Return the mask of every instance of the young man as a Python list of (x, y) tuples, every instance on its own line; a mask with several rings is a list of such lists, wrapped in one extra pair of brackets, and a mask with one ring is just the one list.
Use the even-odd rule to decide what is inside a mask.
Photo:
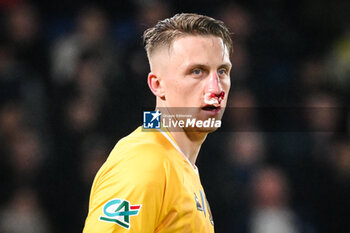
[[(225, 107), (230, 86), (230, 76), (231, 63), (229, 57), (232, 46), (229, 32), (222, 22), (208, 17), (195, 14), (178, 14), (171, 18), (161, 21), (155, 26), (145, 31), (144, 40), (151, 71), (148, 76), (148, 84), (151, 90), (156, 97), (156, 109), (161, 110), (162, 116), (170, 116), (171, 121), (178, 121), (183, 120), (183, 115), (191, 115), (191, 122), (203, 121), (187, 125), (171, 124), (166, 128), (150, 130), (143, 130), (141, 126), (128, 136), (119, 141), (107, 160), (98, 173), (93, 183), (89, 206), (89, 212), (85, 224), (84, 233), (106, 232), (137, 232), (148, 233), (159, 232), (164, 233), (185, 232), (214, 232), (214, 225), (209, 206), (202, 187), (195, 162), (201, 146), (209, 132), (216, 130), (217, 124), (206, 125), (201, 123), (209, 120), (220, 121)], [(179, 109), (186, 110), (179, 115)], [(157, 112), (153, 118), (158, 117)]]

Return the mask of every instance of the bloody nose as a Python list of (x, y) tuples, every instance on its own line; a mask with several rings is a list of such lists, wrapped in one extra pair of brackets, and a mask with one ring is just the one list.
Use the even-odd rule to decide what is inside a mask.
[(212, 93), (211, 93), (210, 97), (215, 98), (215, 97), (219, 97), (219, 98), (223, 99), (225, 95), (225, 93), (223, 90), (221, 93), (217, 95), (218, 94)]

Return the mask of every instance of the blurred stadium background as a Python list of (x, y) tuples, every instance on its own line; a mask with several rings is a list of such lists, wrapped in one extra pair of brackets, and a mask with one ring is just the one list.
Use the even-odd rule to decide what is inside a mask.
[[(87, 212), (90, 187), (95, 174), (116, 142), (141, 124), (143, 110), (153, 108), (155, 101), (146, 84), (148, 66), (141, 38), (143, 30), (159, 20), (179, 12), (193, 12), (205, 14), (223, 20), (232, 31), (235, 51), (233, 56), (232, 85), (229, 104), (230, 110), (226, 114), (224, 127), (231, 129), (210, 135), (202, 149), (197, 163), (214, 217), (216, 233), (350, 233), (350, 151), (348, 117), (350, 90), (350, 6), (348, 1), (285, 0), (249, 1), (170, 0), (166, 1), (141, 0), (88, 2), (84, 1), (44, 1), (0, 0), (0, 233), (42, 233), (81, 232)], [(267, 125), (274, 121), (273, 116), (263, 118), (256, 109), (268, 106), (313, 108), (327, 110), (322, 112), (290, 111), (279, 130), (270, 131)], [(291, 125), (303, 130), (286, 130)], [(337, 114), (339, 108), (346, 111), (341, 114)]]

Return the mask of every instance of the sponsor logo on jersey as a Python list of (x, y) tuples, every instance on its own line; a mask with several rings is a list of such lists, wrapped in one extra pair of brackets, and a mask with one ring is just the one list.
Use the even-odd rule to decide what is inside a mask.
[(206, 198), (206, 201), (209, 215), (209, 219), (212, 225), (214, 226), (214, 223), (212, 214), (209, 203), (207, 200)]
[(161, 113), (158, 109), (157, 111), (144, 111), (143, 114), (143, 128), (146, 129), (160, 129), (161, 127)]
[[(194, 194), (194, 198), (196, 203), (197, 210), (201, 211), (205, 214), (203, 215), (206, 216), (206, 211), (207, 213), (208, 211), (209, 219), (212, 225), (214, 225), (214, 223), (212, 213), (208, 202), (205, 196), (203, 191), (201, 190), (200, 189), (201, 203), (197, 196), (195, 192)], [(207, 211), (206, 210), (207, 208)]]
[(98, 219), (102, 221), (112, 222), (117, 224), (127, 229), (131, 228), (130, 227), (130, 216), (134, 216), (138, 215), (142, 205), (140, 204), (134, 205), (130, 205), (130, 202), (126, 200), (118, 199), (114, 199), (109, 201), (104, 205), (103, 210), (103, 215)]
[(202, 211), (203, 211), (203, 208), (199, 201), (199, 200), (196, 194), (194, 192), (195, 199), (197, 210)]

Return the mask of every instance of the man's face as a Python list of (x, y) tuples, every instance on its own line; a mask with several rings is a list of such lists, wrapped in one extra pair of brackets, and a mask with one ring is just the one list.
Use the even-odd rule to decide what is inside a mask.
[(177, 107), (184, 109), (197, 119), (205, 120), (209, 118), (221, 119), (227, 101), (227, 97), (230, 87), (230, 75), (231, 64), (228, 51), (221, 38), (213, 36), (198, 36), (188, 35), (176, 39), (169, 48), (161, 48), (159, 53), (155, 55), (151, 62), (152, 70), (160, 77), (164, 91), (164, 98), (161, 107), (166, 107), (171, 113), (171, 109)]

